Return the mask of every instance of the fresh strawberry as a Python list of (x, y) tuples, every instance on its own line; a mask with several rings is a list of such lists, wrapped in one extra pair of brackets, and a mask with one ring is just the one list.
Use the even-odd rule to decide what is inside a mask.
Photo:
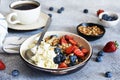
[(97, 12), (97, 16), (99, 16), (99, 14), (100, 14), (105, 11), (101, 9), (100, 8)]
[(59, 68), (67, 68), (68, 67), (66, 63), (64, 62), (63, 62), (59, 64), (58, 67)]
[(85, 54), (89, 53), (87, 52), (89, 51), (85, 48), (81, 48), (83, 49), (81, 51)]
[(69, 39), (69, 41), (72, 45), (76, 45), (77, 43), (75, 40), (71, 39)]
[(73, 40), (73, 37), (69, 36), (70, 35), (65, 35), (65, 39), (69, 41), (70, 39)]
[(67, 44), (67, 40), (66, 42), (65, 37), (62, 37), (60, 40), (60, 44), (63, 45)]
[(0, 60), (0, 70), (4, 70), (6, 67), (4, 63)]
[(115, 52), (117, 50), (118, 46), (117, 41), (110, 41), (104, 46), (103, 51), (105, 52), (109, 52), (107, 53), (111, 52)]
[(84, 53), (79, 49), (75, 49), (74, 52), (75, 55), (79, 57), (83, 57), (84, 55)]
[(73, 52), (75, 48), (75, 46), (68, 46), (70, 47), (66, 48), (65, 52), (67, 53), (65, 54), (69, 54)]

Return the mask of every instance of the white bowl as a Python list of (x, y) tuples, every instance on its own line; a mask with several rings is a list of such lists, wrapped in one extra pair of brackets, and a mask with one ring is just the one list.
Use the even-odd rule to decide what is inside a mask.
[[(101, 13), (99, 16), (98, 15), (99, 19), (100, 24), (106, 27), (113, 27), (118, 24), (118, 23), (120, 19), (119, 18), (120, 18), (118, 14), (114, 12), (105, 12)], [(110, 16), (114, 16), (117, 17), (117, 19), (112, 21), (109, 21), (102, 19), (102, 17), (105, 13), (106, 14)]]
[(92, 48), (89, 42), (85, 39), (75, 34), (67, 32), (59, 31), (49, 31), (51, 32), (47, 32), (44, 37), (50, 36), (51, 35), (55, 35), (59, 36), (68, 35), (72, 36), (75, 40), (81, 44), (87, 49), (89, 50), (89, 53), (86, 59), (82, 62), (74, 66), (73, 66), (66, 68), (53, 69), (49, 69), (41, 67), (38, 67), (38, 66), (34, 64), (29, 61), (28, 62), (28, 58), (27, 60), (25, 56), (25, 51), (27, 50), (29, 45), (35, 40), (35, 38), (40, 36), (40, 34), (37, 34), (32, 36), (23, 42), (23, 43), (20, 48), (20, 55), (24, 62), (29, 66), (35, 69), (37, 69), (41, 71), (47, 72), (55, 74), (65, 74), (70, 73), (74, 71), (78, 71), (76, 70), (80, 69), (86, 65), (86, 64), (89, 60), (92, 55)]

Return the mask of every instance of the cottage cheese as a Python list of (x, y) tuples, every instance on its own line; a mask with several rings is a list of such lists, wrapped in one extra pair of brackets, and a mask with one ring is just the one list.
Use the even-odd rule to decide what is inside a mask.
[(56, 69), (58, 68), (58, 64), (55, 64), (53, 60), (56, 55), (54, 51), (54, 47), (50, 46), (51, 45), (47, 43), (43, 41), (42, 41), (40, 46), (39, 47), (37, 51), (34, 50), (36, 49), (32, 49), (32, 52), (36, 54), (30, 59), (34, 61), (37, 66), (45, 68)]

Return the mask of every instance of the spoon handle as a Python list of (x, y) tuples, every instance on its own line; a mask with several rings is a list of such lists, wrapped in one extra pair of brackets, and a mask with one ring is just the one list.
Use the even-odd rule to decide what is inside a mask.
[(50, 17), (49, 17), (45, 26), (42, 33), (41, 34), (38, 40), (36, 45), (39, 46), (44, 36), (50, 25), (52, 20), (51, 19)]

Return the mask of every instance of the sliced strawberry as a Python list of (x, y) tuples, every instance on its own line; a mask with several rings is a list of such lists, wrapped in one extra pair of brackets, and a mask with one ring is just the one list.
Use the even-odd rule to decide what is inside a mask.
[(63, 62), (59, 64), (58, 67), (59, 68), (67, 68), (68, 67), (66, 63), (64, 62)]
[(81, 51), (85, 54), (89, 53), (87, 52), (89, 51), (85, 48), (84, 47)]
[(73, 37), (69, 36), (70, 35), (65, 35), (65, 39), (69, 41), (71, 38), (73, 41)]
[(67, 40), (66, 42), (65, 37), (62, 37), (60, 40), (60, 44), (63, 45), (67, 44)]
[(79, 49), (75, 49), (74, 52), (75, 55), (79, 57), (83, 57), (84, 55), (84, 53)]
[(0, 60), (0, 70), (4, 70), (6, 67), (4, 63)]
[(76, 45), (77, 43), (75, 40), (71, 39), (69, 39), (69, 41), (72, 45)]
[(68, 46), (70, 47), (66, 48), (65, 52), (67, 53), (65, 54), (69, 54), (73, 52), (75, 48), (75, 46)]
[(105, 11), (101, 9), (100, 8), (97, 12), (97, 16), (98, 16), (103, 12)]

